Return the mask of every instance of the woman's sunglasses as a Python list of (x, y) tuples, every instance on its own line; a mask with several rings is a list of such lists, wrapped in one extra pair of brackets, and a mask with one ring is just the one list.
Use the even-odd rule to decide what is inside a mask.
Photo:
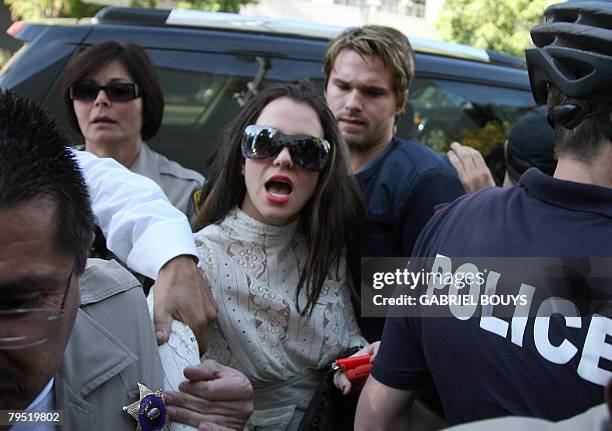
[(133, 83), (117, 83), (101, 86), (93, 82), (79, 82), (71, 86), (69, 90), (69, 95), (72, 100), (85, 101), (94, 101), (97, 97), (100, 90), (104, 91), (109, 100), (116, 102), (120, 102), (132, 100), (138, 98), (141, 94), (138, 85)]
[(241, 144), (242, 154), (245, 158), (257, 160), (271, 159), (277, 156), (285, 146), (288, 148), (293, 162), (305, 169), (318, 172), (322, 171), (325, 167), (329, 159), (329, 155), (331, 148), (330, 144), (324, 139), (307, 135), (286, 135), (271, 127), (256, 125), (250, 125), (245, 128)]

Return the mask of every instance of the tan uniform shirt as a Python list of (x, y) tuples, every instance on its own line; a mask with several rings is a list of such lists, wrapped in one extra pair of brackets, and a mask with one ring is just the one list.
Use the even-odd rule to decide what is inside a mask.
[(138, 400), (138, 381), (154, 391), (162, 388), (163, 376), (153, 329), (142, 288), (136, 279), (116, 262), (90, 259), (86, 270), (80, 280), (81, 306), (77, 314), (73, 331), (65, 350), (60, 370), (55, 377), (55, 407), (64, 412), (64, 430), (104, 431), (108, 430), (131, 431), (136, 429), (136, 420), (122, 411), (122, 407)]
[(170, 160), (164, 156), (150, 149), (148, 145), (143, 143), (141, 150), (130, 168), (131, 171), (147, 177), (157, 183), (162, 189), (172, 204), (184, 213), (185, 213), (192, 223), (195, 219), (196, 215), (193, 194), (201, 188), (205, 180), (203, 176), (196, 171), (185, 168), (178, 163)]

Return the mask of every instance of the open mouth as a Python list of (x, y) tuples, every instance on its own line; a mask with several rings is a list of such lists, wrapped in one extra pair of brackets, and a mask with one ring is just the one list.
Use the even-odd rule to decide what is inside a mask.
[(275, 175), (270, 178), (265, 184), (266, 196), (268, 200), (274, 203), (284, 203), (288, 201), (292, 193), (293, 189), (293, 185), (291, 181), (288, 177)]

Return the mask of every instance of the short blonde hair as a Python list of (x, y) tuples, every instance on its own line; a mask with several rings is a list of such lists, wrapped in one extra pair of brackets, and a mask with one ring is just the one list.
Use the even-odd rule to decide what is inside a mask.
[(399, 100), (403, 101), (414, 76), (414, 52), (406, 36), (399, 31), (391, 27), (376, 25), (368, 25), (348, 28), (336, 36), (331, 40), (323, 60), (323, 67), (326, 77), (325, 86), (326, 88), (336, 59), (340, 52), (345, 49), (350, 49), (363, 56), (371, 56), (380, 58), (386, 68), (392, 73), (395, 93)]

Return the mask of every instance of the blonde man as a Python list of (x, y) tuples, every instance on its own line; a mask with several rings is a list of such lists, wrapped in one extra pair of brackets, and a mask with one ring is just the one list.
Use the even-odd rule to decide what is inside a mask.
[[(414, 54), (407, 37), (397, 30), (383, 26), (370, 25), (346, 30), (332, 40), (325, 55), (323, 68), (326, 75), (325, 97), (338, 122), (341, 132), (349, 147), (352, 169), (366, 197), (367, 211), (361, 231), (361, 256), (410, 256), (419, 232), (436, 211), (463, 194), (463, 187), (449, 161), (418, 142), (401, 140), (393, 137), (397, 119), (405, 109), (408, 98), (408, 89), (414, 76)], [(363, 334), (371, 341), (380, 339), (384, 319), (362, 321)], [(356, 265), (352, 265), (353, 277), (358, 275)]]

